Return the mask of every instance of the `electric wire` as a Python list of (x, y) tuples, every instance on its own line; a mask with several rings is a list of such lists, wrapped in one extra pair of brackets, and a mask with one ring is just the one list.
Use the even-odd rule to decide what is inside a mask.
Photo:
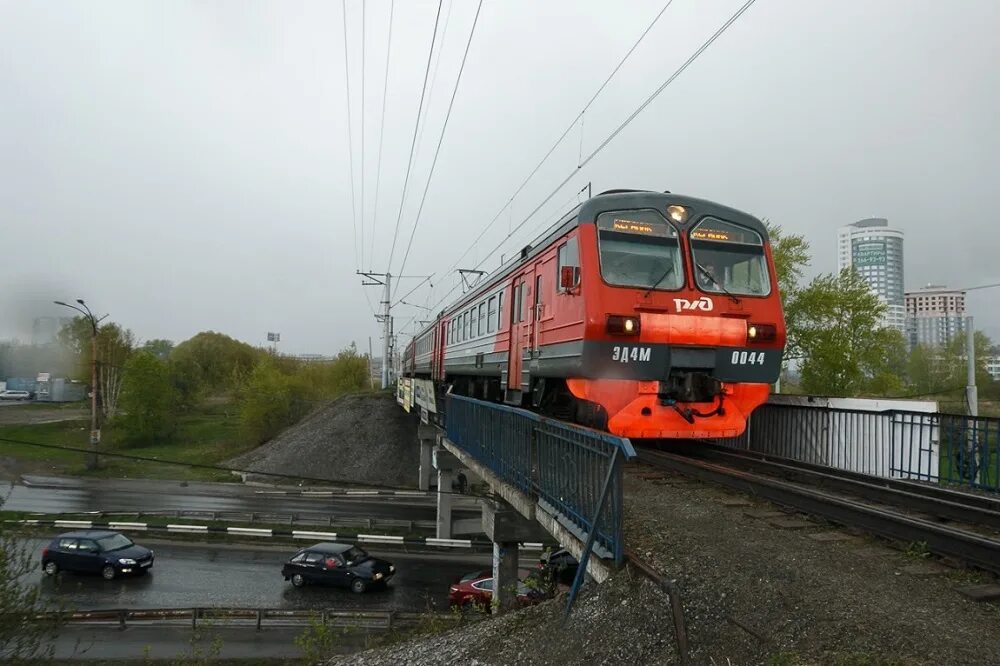
[(347, 121), (351, 193), (354, 253), (355, 257), (355, 269), (359, 270), (361, 265), (358, 252), (358, 244), (357, 211), (355, 197), (355, 188), (353, 154), (353, 138), (350, 97), (350, 79), (349, 70), (347, 25), (346, 0), (342, 0), (343, 29), (344, 41), (344, 60), (345, 70)]
[(407, 245), (400, 268), (400, 273), (403, 273), (412, 245), (429, 189), (433, 178), (434, 172), (452, 112), (475, 32), (482, 6), (482, 0), (479, 0), (476, 12), (454, 87), (431, 165), (430, 170)]
[(362, 0), (361, 61), (361, 104), (360, 133), (361, 137), (360, 162), (360, 217), (361, 239), (361, 265), (364, 266), (365, 232), (366, 219), (365, 214), (365, 99), (366, 59), (365, 54), (366, 48), (366, 0)]
[(391, 53), (393, 19), (395, 0), (391, 0), (390, 4), (389, 21), (383, 91), (381, 116), (379, 134), (379, 144), (377, 162), (377, 171), (371, 239), (371, 246), (369, 256), (370, 262), (374, 260), (375, 229), (377, 222), (377, 217), (379, 198), (381, 167), (385, 120), (385, 114), (387, 102), (387, 93), (389, 69)]
[(509, 197), (507, 201), (458, 259), (443, 273), (448, 274), (461, 262), (498, 220), (504, 211), (508, 209), (516, 198), (561, 144), (628, 60), (670, 6), (674, 0), (668, 0), (630, 48), (619, 61), (615, 67), (580, 111), (534, 168)]
[(428, 54), (420, 100), (414, 126), (413, 135), (401, 196), (401, 200), (393, 237), (386, 273), (390, 270), (397, 240), (409, 180), (411, 171), (421, 115), (423, 108), (428, 79), (437, 33), (443, 0), (438, 0), (438, 5), (430, 48)]
[[(516, 226), (506, 235), (502, 241), (483, 258), (474, 268), (478, 269), (521, 228), (547, 203), (587, 164), (592, 160), (616, 137), (653, 101), (675, 80), (709, 47), (754, 4), (757, 0), (747, 0), (740, 8), (649, 96), (643, 101), (635, 111), (631, 114), (582, 161), (568, 173), (555, 189)], [(434, 307), (435, 310), (458, 286), (454, 285)]]

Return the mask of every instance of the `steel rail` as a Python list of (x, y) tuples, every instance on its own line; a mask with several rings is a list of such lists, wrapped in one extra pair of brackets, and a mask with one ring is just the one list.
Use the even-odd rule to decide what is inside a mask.
[(971, 532), (946, 526), (859, 501), (843, 498), (829, 493), (761, 475), (675, 454), (644, 449), (639, 452), (639, 461), (701, 480), (720, 485), (847, 526), (857, 527), (875, 535), (904, 542), (922, 542), (933, 553), (964, 561), (991, 572), (1000, 573), (1000, 541)]
[(856, 497), (894, 506), (958, 522), (982, 525), (1000, 529), (1000, 501), (988, 496), (971, 494), (910, 481), (873, 476), (754, 452), (727, 449), (716, 445), (700, 445), (698, 449), (683, 454), (704, 458), (800, 483), (805, 483), (852, 495)]

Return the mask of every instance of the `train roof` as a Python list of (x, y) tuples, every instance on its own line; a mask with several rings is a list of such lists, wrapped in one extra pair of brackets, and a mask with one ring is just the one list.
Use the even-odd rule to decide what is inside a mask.
[[(565, 214), (555, 223), (521, 250), (517, 255), (506, 261), (496, 270), (484, 277), (480, 284), (441, 310), (435, 320), (447, 312), (464, 307), (465, 303), (480, 299), (482, 294), (495, 288), (494, 282), (516, 271), (521, 264), (548, 248), (554, 240), (580, 224), (592, 224), (600, 213), (628, 208), (649, 208), (663, 210), (670, 205), (682, 205), (693, 212), (685, 222), (678, 225), (682, 228), (690, 228), (708, 214), (755, 230), (767, 242), (769, 237), (766, 227), (759, 219), (743, 211), (708, 200), (669, 192), (626, 189), (612, 189), (600, 193), (583, 202)], [(417, 340), (433, 329), (436, 323), (432, 322), (419, 331), (412, 340)]]

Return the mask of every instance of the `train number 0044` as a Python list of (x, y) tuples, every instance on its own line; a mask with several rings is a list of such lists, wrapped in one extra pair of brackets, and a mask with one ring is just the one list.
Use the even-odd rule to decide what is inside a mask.
[(732, 351), (731, 363), (734, 365), (763, 365), (765, 362), (765, 352)]

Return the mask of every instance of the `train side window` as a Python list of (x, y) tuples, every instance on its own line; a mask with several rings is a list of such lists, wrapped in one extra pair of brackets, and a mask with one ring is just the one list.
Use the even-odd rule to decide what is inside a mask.
[(525, 321), (527, 306), (527, 283), (523, 281), (520, 284), (520, 288), (519, 301), (520, 305), (518, 317), (518, 321), (521, 322)]
[(486, 326), (486, 302), (482, 302), (478, 307), (478, 332), (481, 337), (487, 333)]
[(497, 296), (490, 297), (488, 302), (487, 327), (487, 333), (491, 333), (495, 331), (497, 320), (497, 310), (496, 306), (497, 302)]
[(543, 278), (542, 275), (537, 275), (535, 284), (534, 311), (533, 319), (540, 320), (542, 315), (543, 302), (542, 297)]
[(510, 321), (512, 325), (518, 321), (517, 317), (520, 310), (520, 290), (518, 284), (514, 284), (512, 288), (512, 304)]
[(498, 293), (497, 322), (496, 326), (498, 331), (500, 331), (502, 327), (502, 319), (503, 295), (502, 291)]
[(574, 236), (558, 248), (558, 256), (556, 282), (558, 291), (566, 293), (568, 290), (562, 287), (562, 281), (561, 276), (563, 267), (572, 267), (574, 270), (574, 287), (580, 284), (580, 271), (578, 241)]
[(463, 316), (463, 339), (468, 340), (471, 338), (470, 313), (469, 311), (466, 311)]

